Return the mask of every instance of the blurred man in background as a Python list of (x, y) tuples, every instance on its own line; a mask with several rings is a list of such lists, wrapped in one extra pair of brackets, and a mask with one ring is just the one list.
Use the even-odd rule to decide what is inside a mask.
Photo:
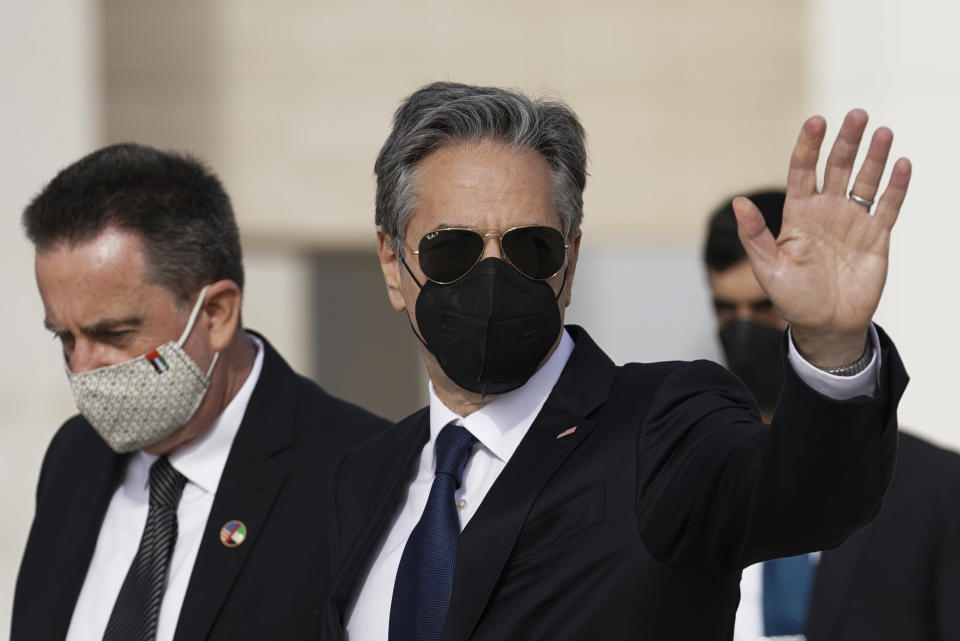
[(45, 325), (61, 343), (66, 371), (80, 414), (62, 425), (46, 453), (38, 484), (36, 512), (18, 578), (12, 621), (12, 640), (194, 641), (200, 639), (288, 639), (319, 629), (316, 605), (326, 592), (329, 575), (325, 523), (320, 495), (336, 457), (384, 427), (384, 421), (330, 395), (293, 372), (265, 338), (241, 327), (243, 271), (240, 240), (231, 204), (218, 179), (195, 159), (130, 143), (100, 149), (60, 172), (27, 207), (22, 222), (36, 250), (36, 277), (45, 312)]
[[(710, 362), (615, 365), (581, 328), (562, 324), (571, 297), (580, 244), (587, 157), (583, 129), (572, 109), (554, 100), (534, 100), (514, 91), (441, 82), (421, 88), (402, 102), (375, 165), (378, 252), (389, 299), (418, 340), (431, 383), (429, 405), (344, 457), (333, 480), (335, 578), (323, 628), (329, 641), (482, 641), (685, 639), (728, 641), (732, 633), (741, 568), (759, 560), (835, 545), (873, 516), (886, 487), (895, 457), (896, 406), (907, 379), (892, 343), (871, 324), (886, 272), (886, 244), (909, 185), (910, 161), (897, 160), (882, 196), (879, 185), (892, 134), (878, 129), (854, 182), (857, 198), (879, 201), (876, 217), (846, 193), (868, 117), (858, 109), (847, 115), (827, 162), (829, 179), (821, 193), (816, 186), (816, 163), (827, 125), (821, 117), (804, 123), (791, 160), (791, 228), (801, 245), (780, 249), (751, 202), (738, 200), (741, 230), (750, 239), (751, 259), (794, 324), (783, 401), (769, 429), (762, 421), (748, 392), (730, 373)], [(623, 296), (631, 296), (631, 275), (623, 274)], [(857, 276), (858, 290), (850, 291), (849, 275)], [(821, 382), (824, 369), (839, 373)]]
[[(960, 513), (960, 455), (939, 448), (901, 431), (896, 471), (878, 517), (839, 547), (818, 553), (768, 561), (744, 569), (734, 641), (756, 641), (763, 637), (806, 634), (808, 641), (944, 641), (960, 639)], [(720, 340), (728, 367), (752, 390), (765, 421), (771, 421), (783, 381), (782, 341), (787, 324), (757, 280), (740, 240), (733, 205), (728, 201), (709, 218), (704, 257)], [(781, 190), (766, 190), (746, 195), (758, 207), (774, 237), (780, 234), (786, 194)]]

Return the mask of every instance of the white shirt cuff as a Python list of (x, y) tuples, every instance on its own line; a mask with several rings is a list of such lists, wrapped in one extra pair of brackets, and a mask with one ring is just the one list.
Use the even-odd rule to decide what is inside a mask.
[(877, 388), (881, 360), (879, 338), (875, 326), (871, 323), (869, 337), (873, 347), (873, 355), (870, 362), (863, 371), (851, 376), (840, 376), (828, 373), (812, 365), (801, 356), (794, 343), (792, 336), (792, 331), (788, 328), (788, 361), (800, 378), (809, 386), (824, 396), (836, 400), (846, 400), (858, 396), (872, 396)]

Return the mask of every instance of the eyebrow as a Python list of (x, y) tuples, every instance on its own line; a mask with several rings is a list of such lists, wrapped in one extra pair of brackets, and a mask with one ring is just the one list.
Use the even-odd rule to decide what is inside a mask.
[[(81, 326), (80, 329), (84, 334), (96, 334), (111, 331), (121, 327), (137, 328), (144, 324), (143, 318), (139, 316), (128, 316), (130, 317), (110, 318), (102, 319), (90, 326)], [(62, 332), (64, 329), (54, 324), (48, 319), (44, 319), (44, 326), (49, 330), (55, 333)]]

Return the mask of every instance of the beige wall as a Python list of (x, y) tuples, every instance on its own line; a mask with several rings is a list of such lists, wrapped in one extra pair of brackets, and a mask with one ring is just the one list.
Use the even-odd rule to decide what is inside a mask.
[(442, 79), (517, 87), (530, 92), (556, 92), (581, 114), (588, 132), (592, 163), (587, 196), (587, 234), (621, 237), (625, 231), (650, 237), (699, 234), (703, 214), (717, 198), (751, 184), (779, 182), (785, 174), (785, 160), (803, 115), (803, 3), (799, 0), (772, 3), (762, 0), (568, 3), (555, 1), (456, 3), (434, 1), (341, 3), (283, 0), (268, 3), (237, 0), (148, 3), (105, 0), (108, 137), (191, 149), (208, 159), (226, 179), (248, 238), (273, 239), (286, 246), (342, 247), (344, 243), (368, 247), (372, 241), (373, 159), (387, 132), (392, 112), (403, 97), (425, 82)]
[[(334, 392), (397, 419), (425, 401), (425, 381), (405, 318), (389, 309), (380, 284), (348, 296), (340, 282), (369, 284), (363, 256), (373, 257), (373, 161), (400, 100), (421, 84), (440, 79), (516, 87), (531, 93), (558, 95), (579, 111), (588, 133), (592, 173), (587, 190), (584, 255), (603, 253), (605, 242), (625, 243), (639, 253), (665, 242), (684, 246), (682, 256), (693, 256), (706, 213), (723, 197), (743, 188), (781, 182), (787, 157), (803, 115), (803, 2), (732, 1), (558, 3), (544, 0), (459, 5), (436, 1), (325, 3), (285, 0), (269, 3), (243, 1), (146, 3), (104, 0), (106, 137), (109, 142), (132, 139), (163, 147), (187, 149), (206, 159), (219, 172), (232, 196), (248, 250), (248, 270), (255, 276), (257, 261), (287, 264), (291, 282), (278, 290), (246, 289), (247, 322), (270, 336), (280, 336), (299, 367)], [(671, 305), (652, 317), (644, 306), (624, 310), (655, 326), (673, 326), (670, 313), (704, 318), (704, 308)], [(303, 275), (315, 265), (355, 265), (359, 271), (343, 278)], [(611, 303), (596, 288), (577, 297), (579, 309), (602, 308)], [(332, 307), (295, 320), (310, 295), (331, 299)], [(629, 357), (642, 358), (650, 347), (633, 339)], [(702, 282), (675, 281), (680, 286), (701, 295)], [(354, 313), (357, 323), (339, 323), (333, 314)], [(611, 343), (631, 344), (631, 339), (610, 334)], [(698, 326), (709, 344), (709, 322)], [(302, 288), (310, 281), (320, 287), (310, 293)], [(317, 251), (332, 257), (309, 262)], [(361, 326), (373, 340), (358, 340)], [(319, 354), (311, 365), (301, 356)]]

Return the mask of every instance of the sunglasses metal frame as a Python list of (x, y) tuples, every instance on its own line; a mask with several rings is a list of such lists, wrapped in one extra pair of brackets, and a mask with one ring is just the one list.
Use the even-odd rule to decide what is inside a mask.
[[(449, 285), (465, 277), (481, 261), (488, 239), (496, 237), (502, 259), (523, 275), (532, 280), (548, 280), (561, 272), (567, 263), (570, 245), (566, 240), (563, 232), (547, 225), (522, 225), (504, 229), (498, 228), (474, 228), (446, 227), (432, 230), (423, 236), (420, 242), (430, 234), (442, 231), (466, 231), (474, 233), (481, 237), (483, 241), (480, 252), (471, 265), (458, 278), (448, 281), (439, 281), (429, 277), (424, 271), (424, 276), (429, 280), (440, 285)], [(523, 229), (530, 229), (532, 228), (544, 228), (553, 230), (559, 233), (564, 240), (564, 258), (559, 268), (552, 274), (543, 278), (535, 278), (527, 274), (511, 261), (504, 249), (502, 243), (503, 236), (513, 231)], [(419, 262), (420, 249), (413, 250), (405, 241), (404, 246), (414, 255), (418, 257)]]

